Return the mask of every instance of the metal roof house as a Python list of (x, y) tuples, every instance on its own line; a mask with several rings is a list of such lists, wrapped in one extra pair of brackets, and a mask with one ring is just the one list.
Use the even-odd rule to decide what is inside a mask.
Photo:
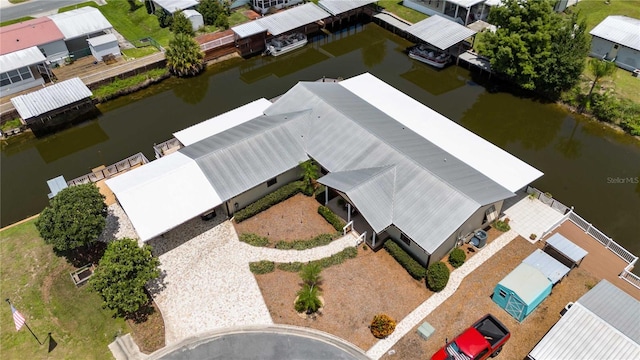
[(73, 10), (48, 16), (53, 21), (63, 34), (65, 43), (68, 50), (75, 58), (80, 58), (86, 56), (91, 55), (87, 39), (107, 34), (112, 32), (113, 27), (100, 11), (93, 7), (83, 7)]
[[(207, 124), (199, 127), (200, 134), (184, 130), (179, 136), (187, 141), (184, 148), (142, 167), (106, 181), (144, 242), (212, 209), (229, 215), (287, 183), (300, 178), (299, 163), (312, 157), (328, 174), (318, 180), (335, 190), (354, 206), (374, 230), (370, 243), (381, 236), (394, 238), (424, 264), (444, 256), (461, 237), (489, 222), (487, 214), (499, 213), (504, 199), (513, 196), (515, 192), (543, 174), (368, 73), (338, 83), (300, 82), (270, 105), (261, 101), (244, 106), (241, 111), (220, 115), (230, 118), (237, 125), (230, 127)], [(486, 161), (487, 157), (497, 157), (501, 166), (495, 167), (495, 161)], [(176, 164), (192, 174), (182, 176)], [(206, 180), (189, 184), (189, 178)], [(155, 214), (162, 214), (162, 222)]]
[(640, 323), (638, 319), (640, 312), (640, 302), (606, 280), (602, 280), (594, 288), (578, 299), (562, 317), (537, 344), (528, 355), (528, 360), (579, 359), (640, 359)]
[(615, 62), (617, 66), (629, 71), (633, 71), (640, 68), (640, 19), (637, 19), (625, 16), (615, 15), (606, 18), (594, 28), (590, 32), (592, 39), (590, 52), (590, 56)]
[(500, 4), (490, 0), (443, 0), (439, 1), (433, 0), (404, 0), (403, 5), (407, 7), (431, 16), (434, 15), (440, 15), (448, 18), (453, 21), (465, 26), (478, 20), (486, 20), (490, 9), (490, 5), (495, 5)]
[(553, 283), (548, 279), (546, 275), (534, 266), (524, 262), (519, 265), (499, 282), (494, 289), (492, 300), (498, 305), (519, 321), (523, 321), (551, 293)]

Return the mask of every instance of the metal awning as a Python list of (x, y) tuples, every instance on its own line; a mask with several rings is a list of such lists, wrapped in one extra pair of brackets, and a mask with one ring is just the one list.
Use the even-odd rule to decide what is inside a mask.
[(548, 254), (537, 248), (534, 252), (522, 261), (523, 263), (531, 265), (543, 273), (553, 284), (557, 283), (569, 273), (570, 269), (566, 266)]
[(48, 186), (51, 191), (52, 192), (47, 195), (50, 199), (57, 195), (60, 191), (68, 187), (68, 185), (64, 177), (62, 175), (55, 178), (48, 180), (47, 183)]
[(3, 55), (0, 55), (0, 72), (7, 72), (27, 66), (45, 62), (46, 59), (42, 52), (35, 46), (29, 48), (17, 51)]
[(11, 98), (11, 101), (21, 118), (25, 120), (45, 114), (49, 112), (84, 99), (91, 97), (92, 93), (84, 83), (78, 77), (60, 82), (37, 91)]
[(442, 50), (445, 50), (476, 34), (477, 32), (441, 16), (435, 15), (406, 28), (407, 32), (415, 36), (426, 43), (430, 44)]
[(476, 4), (484, 2), (486, 0), (447, 0), (447, 2), (460, 6), (460, 7), (469, 8)]
[(579, 264), (582, 259), (589, 253), (560, 234), (556, 233), (546, 240), (546, 245), (544, 246), (549, 246), (564, 256), (575, 264)]
[(376, 2), (376, 0), (319, 0), (318, 5), (333, 15), (337, 15), (372, 3)]
[(231, 28), (241, 38), (253, 35), (261, 32), (266, 29), (271, 35), (279, 35), (303, 26), (326, 18), (332, 15), (313, 3), (307, 3), (275, 14), (263, 17), (248, 23)]
[(401, 30), (406, 31), (411, 25), (411, 23), (406, 23), (408, 22), (401, 21), (397, 18), (388, 14), (382, 12), (375, 15), (374, 14), (374, 18), (377, 18)]

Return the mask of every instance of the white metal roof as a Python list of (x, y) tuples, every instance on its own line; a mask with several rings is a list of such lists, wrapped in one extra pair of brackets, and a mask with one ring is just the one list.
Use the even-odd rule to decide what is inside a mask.
[(266, 30), (273, 35), (279, 35), (286, 32), (331, 16), (332, 15), (313, 3), (310, 2), (303, 5), (290, 8), (272, 15), (265, 16), (256, 20), (231, 28), (239, 37), (246, 37)]
[(546, 240), (546, 244), (552, 247), (562, 254), (575, 263), (579, 263), (588, 253), (588, 252), (572, 242), (557, 232)]
[(263, 32), (269, 31), (268, 29), (261, 25), (261, 23), (256, 20), (237, 25), (231, 28), (232, 30), (238, 37), (243, 38)]
[(364, 74), (341, 81), (340, 85), (348, 89), (380, 110), (454, 156), (471, 166), (510, 191), (515, 192), (542, 176), (543, 173), (519, 159), (426, 106), (415, 100), (369, 73)]
[(194, 0), (152, 0), (157, 4), (166, 10), (173, 14), (177, 11), (187, 9), (198, 5), (198, 1)]
[(264, 110), (272, 104), (269, 100), (262, 98), (232, 110), (184, 129), (173, 134), (183, 145), (187, 146), (195, 143), (208, 137), (219, 133), (262, 115)]
[[(529, 354), (529, 358), (536, 360), (579, 359), (640, 359), (640, 345), (610, 325), (578, 302), (573, 305), (549, 331), (533, 349)], [(637, 312), (635, 318), (636, 327), (640, 326), (637, 320)]]
[(319, 0), (318, 5), (333, 15), (337, 15), (366, 5), (372, 3), (376, 2), (376, 0)]
[(39, 63), (45, 62), (46, 59), (42, 52), (35, 46), (29, 48), (17, 51), (3, 55), (0, 55), (0, 72), (6, 72), (17, 69), (27, 66)]
[(84, 83), (78, 77), (66, 80), (33, 92), (11, 98), (12, 103), (22, 119), (27, 119), (38, 116), (89, 97), (93, 94)]
[(590, 34), (633, 49), (640, 51), (640, 19), (637, 19), (625, 16), (617, 15), (613, 15), (606, 18), (594, 28), (590, 32)]
[(179, 152), (175, 152), (118, 176), (107, 180), (106, 184), (114, 193), (127, 214), (141, 240), (147, 241), (219, 205), (222, 201), (207, 179), (200, 170), (196, 162)]
[(113, 27), (100, 11), (93, 7), (82, 7), (77, 9), (57, 14), (51, 15), (49, 17), (56, 25), (60, 29), (66, 40), (72, 39), (83, 36), (110, 29)]
[(98, 46), (115, 42), (117, 43), (118, 41), (117, 37), (113, 34), (112, 35), (111, 33), (103, 35), (87, 39), (87, 41), (89, 45), (94, 47)]
[(554, 284), (558, 283), (561, 279), (569, 273), (570, 269), (566, 266), (551, 256), (540, 249), (536, 249), (533, 253), (523, 260), (522, 262), (530, 265), (537, 269), (541, 272)]
[(531, 304), (540, 294), (544, 290), (548, 288), (552, 285), (550, 281), (542, 272), (531, 265), (525, 263), (521, 263), (498, 283), (517, 294), (519, 298), (523, 300), (527, 304)]
[(406, 29), (407, 32), (417, 37), (423, 41), (436, 47), (442, 50), (447, 49), (476, 34), (477, 32), (455, 22), (438, 15), (434, 15), (411, 26)]
[(188, 19), (193, 16), (202, 17), (202, 13), (201, 15), (198, 11), (191, 9), (187, 9), (182, 12), (184, 16)]

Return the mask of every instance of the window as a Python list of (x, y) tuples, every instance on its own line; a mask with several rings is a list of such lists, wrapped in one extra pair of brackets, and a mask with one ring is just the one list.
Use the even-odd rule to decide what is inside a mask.
[(503, 290), (499, 290), (499, 296), (503, 298), (506, 298), (506, 292)]
[(405, 235), (406, 234), (401, 233), (400, 238), (406, 245), (410, 246), (411, 242), (411, 239)]
[(483, 222), (483, 224), (494, 221), (497, 217), (496, 210), (494, 205), (491, 205), (485, 212), (485, 216)]
[(20, 82), (22, 80), (17, 70), (12, 70), (8, 72), (9, 77), (12, 83)]
[(0, 86), (5, 86), (10, 84), (11, 82), (8, 77), (7, 73), (1, 73), (0, 76)]
[(269, 187), (275, 185), (277, 182), (277, 178), (273, 178), (267, 181), (267, 186)]
[(19, 72), (23, 80), (28, 79), (32, 77), (31, 72), (30, 72), (28, 67), (24, 67), (20, 69), (19, 68)]
[(0, 74), (0, 86), (5, 86), (14, 83), (20, 82), (20, 81), (32, 78), (32, 75), (28, 67), (24, 67), (17, 70), (12, 70), (8, 72)]

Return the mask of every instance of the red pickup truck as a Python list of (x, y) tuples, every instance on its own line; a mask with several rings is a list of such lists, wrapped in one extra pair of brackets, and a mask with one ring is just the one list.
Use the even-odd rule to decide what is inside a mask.
[(491, 314), (487, 314), (462, 333), (452, 341), (447, 344), (432, 356), (431, 360), (483, 360), (488, 358), (497, 356), (502, 349), (503, 345), (507, 342), (510, 337), (510, 332), (502, 323)]

